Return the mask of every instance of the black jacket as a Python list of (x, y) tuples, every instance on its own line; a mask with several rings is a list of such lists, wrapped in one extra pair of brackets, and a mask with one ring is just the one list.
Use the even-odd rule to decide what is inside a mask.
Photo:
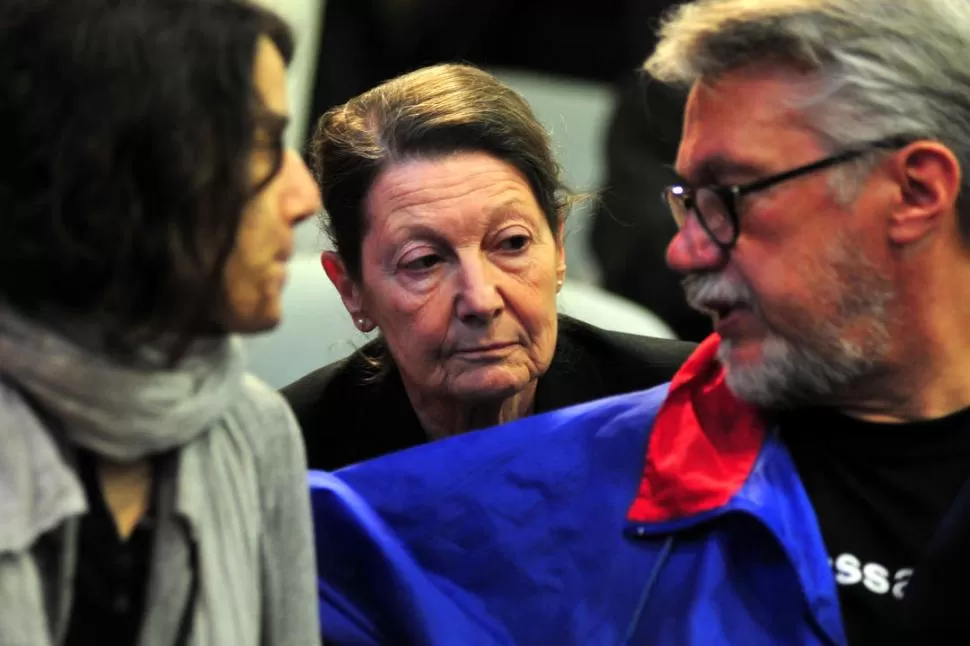
[[(347, 358), (314, 371), (284, 388), (282, 392), (293, 409), (303, 431), (310, 469), (331, 470), (426, 442), (428, 438), (409, 401), (397, 370), (392, 369), (377, 378), (366, 358), (381, 354), (383, 341), (376, 339)], [(649, 338), (606, 331), (561, 315), (556, 350), (548, 371), (538, 380), (534, 410), (538, 413), (609, 396), (648, 388), (668, 381), (695, 347), (690, 343)]]

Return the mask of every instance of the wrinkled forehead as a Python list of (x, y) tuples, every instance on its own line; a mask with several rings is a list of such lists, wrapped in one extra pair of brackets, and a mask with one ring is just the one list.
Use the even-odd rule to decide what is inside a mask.
[(514, 166), (485, 153), (475, 152), (428, 158), (415, 158), (389, 165), (376, 179), (367, 196), (366, 209), (371, 226), (384, 233), (394, 235), (416, 228), (424, 230), (445, 227), (471, 229), (486, 227), (509, 217), (542, 218), (541, 210), (528, 181)]
[(783, 65), (776, 64), (745, 67), (724, 73), (716, 78), (698, 81), (691, 88), (685, 108), (683, 133), (675, 167), (679, 175), (693, 181), (711, 180), (707, 175), (731, 173), (738, 167), (772, 166), (777, 156), (793, 152), (791, 148), (821, 144), (804, 105), (817, 86), (817, 76)]

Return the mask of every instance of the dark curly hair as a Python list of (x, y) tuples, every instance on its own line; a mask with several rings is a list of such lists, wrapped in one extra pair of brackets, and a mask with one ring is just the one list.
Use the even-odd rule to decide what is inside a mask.
[(252, 79), (258, 42), (267, 36), (289, 63), (294, 45), (289, 27), (273, 13), (241, 0), (7, 0), (0, 9), (0, 248), (0, 300), (28, 315), (50, 311), (104, 321), (107, 341), (125, 349), (164, 337), (182, 348), (212, 325), (223, 302), (223, 269), (233, 247), (246, 203), (271, 177), (254, 188), (249, 161), (257, 130), (275, 127), (271, 116), (262, 106)]

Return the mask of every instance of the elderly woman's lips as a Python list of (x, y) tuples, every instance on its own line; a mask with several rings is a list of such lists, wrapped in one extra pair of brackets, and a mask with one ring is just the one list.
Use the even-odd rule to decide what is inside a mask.
[(474, 346), (461, 347), (455, 350), (453, 354), (465, 357), (485, 357), (504, 354), (509, 349), (517, 344), (511, 342), (509, 343), (497, 343)]

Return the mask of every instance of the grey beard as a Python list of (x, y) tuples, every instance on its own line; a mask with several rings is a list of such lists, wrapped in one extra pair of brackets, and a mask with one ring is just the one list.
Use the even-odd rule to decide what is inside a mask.
[[(783, 409), (801, 405), (833, 401), (846, 396), (851, 386), (872, 373), (883, 361), (889, 351), (890, 342), (887, 320), (887, 306), (893, 296), (892, 284), (880, 275), (868, 260), (855, 254), (844, 244), (835, 243), (813, 272), (819, 277), (819, 287), (836, 291), (838, 307), (834, 317), (820, 321), (805, 312), (805, 316), (789, 315), (783, 327), (775, 328), (768, 324), (750, 287), (742, 281), (712, 274), (690, 276), (684, 283), (688, 300), (695, 309), (704, 310), (704, 303), (723, 301), (743, 303), (764, 323), (767, 334), (761, 342), (761, 359), (757, 364), (742, 366), (730, 364), (731, 340), (722, 338), (719, 357), (726, 370), (726, 384), (741, 399), (767, 409)], [(846, 330), (864, 325), (864, 332), (858, 343), (846, 340)]]
[(719, 355), (726, 368), (726, 384), (741, 399), (767, 409), (786, 409), (835, 399), (853, 383), (870, 373), (876, 365), (876, 356), (868, 353), (861, 346), (840, 339), (834, 352), (820, 352), (807, 345), (796, 345), (777, 335), (772, 335), (762, 342), (762, 359), (757, 365), (732, 366), (727, 361), (732, 345), (731, 340), (722, 340)]

